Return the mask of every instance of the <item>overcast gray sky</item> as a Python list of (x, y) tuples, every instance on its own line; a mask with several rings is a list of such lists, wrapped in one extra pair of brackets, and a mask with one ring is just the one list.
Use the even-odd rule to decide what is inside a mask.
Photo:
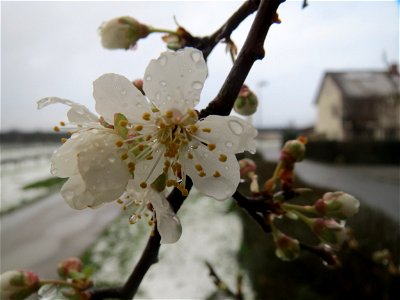
[[(82, 103), (94, 111), (94, 103), (92, 95), (92, 82), (102, 74), (113, 72), (134, 79), (142, 77), (149, 60), (157, 57), (165, 48), (158, 33), (139, 41), (136, 51), (102, 49), (97, 29), (102, 22), (118, 16), (129, 15), (146, 24), (171, 29), (175, 28), (173, 16), (177, 18), (178, 22), (194, 35), (208, 35), (215, 30), (241, 5), (242, 1), (215, 1), (155, 2), (151, 1), (111, 2), (1, 2), (1, 130), (19, 129), (24, 130), (47, 130), (66, 118), (66, 107), (59, 105), (36, 111), (36, 101), (46, 96), (58, 96)], [(289, 125), (304, 126), (312, 125), (315, 118), (314, 98), (324, 71), (329, 70), (380, 69), (386, 68), (381, 55), (385, 52), (389, 62), (399, 61), (399, 10), (395, 1), (360, 1), (356, 2), (326, 1), (309, 1), (311, 5), (302, 11), (300, 1), (292, 1), (281, 4), (279, 12), (283, 24), (272, 26), (266, 41), (266, 58), (261, 62), (256, 62), (246, 82), (258, 93), (257, 83), (265, 80), (269, 83), (261, 92), (262, 103), (260, 112), (253, 118), (256, 125), (265, 127)], [(204, 107), (216, 94), (231, 66), (230, 57), (225, 54), (224, 45), (219, 45), (209, 57), (209, 75), (202, 94), (199, 108)], [(254, 16), (254, 14), (244, 22), (231, 37), (241, 48)]]

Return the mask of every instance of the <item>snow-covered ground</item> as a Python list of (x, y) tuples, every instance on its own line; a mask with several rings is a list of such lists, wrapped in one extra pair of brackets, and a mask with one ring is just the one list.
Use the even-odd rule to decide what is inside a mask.
[(1, 161), (1, 195), (0, 210), (5, 211), (20, 205), (23, 202), (28, 202), (44, 196), (48, 194), (48, 189), (42, 188), (23, 190), (22, 187), (33, 182), (50, 177), (50, 157), (53, 152), (60, 144), (47, 144), (11, 145), (3, 144), (1, 147), (0, 163)]
[[(223, 280), (234, 290), (237, 273), (241, 271), (238, 266), (237, 255), (241, 244), (242, 234), (241, 222), (236, 213), (228, 211), (232, 200), (217, 201), (201, 195), (194, 188), (178, 214), (181, 220), (183, 228), (183, 233), (181, 238), (177, 243), (169, 245), (162, 245), (160, 252), (160, 259), (158, 263), (152, 266), (143, 281), (138, 294), (136, 298), (143, 299), (204, 299), (215, 291), (215, 289), (204, 262), (209, 261)], [(150, 229), (145, 220), (141, 221), (134, 225), (129, 225), (127, 217), (118, 218), (109, 229), (108, 234), (101, 237), (93, 246), (91, 250), (91, 258), (100, 268), (95, 276), (96, 280), (104, 283), (115, 284), (123, 282), (132, 270), (145, 246)], [(244, 290), (247, 299), (252, 299), (249, 282), (245, 275)]]

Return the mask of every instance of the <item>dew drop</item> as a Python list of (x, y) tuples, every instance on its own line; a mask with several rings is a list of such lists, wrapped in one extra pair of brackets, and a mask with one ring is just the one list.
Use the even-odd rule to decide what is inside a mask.
[(74, 133), (71, 137), (71, 139), (75, 139), (79, 137), (81, 135), (78, 133)]
[(156, 100), (160, 101), (161, 97), (161, 95), (158, 91), (158, 93), (156, 93)]
[(129, 218), (129, 222), (133, 224), (137, 222), (138, 220), (138, 216), (135, 214), (131, 215)]
[(201, 54), (198, 52), (193, 52), (191, 55), (192, 60), (196, 63), (200, 61), (201, 57)]
[(149, 74), (146, 78), (147, 81), (150, 81), (152, 78)]
[(137, 108), (141, 108), (144, 106), (142, 104), (138, 102), (137, 104), (136, 102), (136, 106)]
[(108, 160), (110, 163), (114, 163), (116, 161), (115, 157), (109, 157)]
[(170, 95), (167, 95), (167, 99), (169, 102), (172, 98)]
[(238, 121), (234, 120), (230, 120), (228, 123), (228, 125), (231, 130), (234, 134), (239, 135), (243, 133), (243, 129), (244, 129), (242, 125)]
[(204, 154), (203, 152), (203, 157), (206, 158), (208, 158), (209, 155), (206, 151)]
[(121, 95), (125, 96), (127, 93), (128, 92), (124, 89), (123, 88), (120, 92)]
[(225, 143), (226, 147), (230, 147), (229, 148), (233, 146), (233, 143), (229, 141)]
[(166, 81), (161, 81), (160, 84), (161, 86), (166, 87), (167, 85)]
[(165, 66), (167, 62), (168, 59), (167, 58), (165, 55), (163, 55), (159, 57), (158, 62), (161, 66)]
[(196, 81), (192, 83), (192, 88), (196, 90), (201, 90), (203, 86), (203, 85), (200, 81)]

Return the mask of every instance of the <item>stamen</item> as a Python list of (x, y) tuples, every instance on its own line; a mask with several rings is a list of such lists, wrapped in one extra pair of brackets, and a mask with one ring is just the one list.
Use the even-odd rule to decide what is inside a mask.
[(198, 129), (199, 128), (195, 125), (190, 125), (188, 128), (191, 133), (196, 133)]
[(195, 110), (191, 109), (188, 110), (188, 115), (192, 118), (197, 118), (197, 114)]
[(144, 128), (143, 127), (142, 125), (138, 125), (134, 127), (134, 130), (139, 131), (140, 131)]
[(154, 107), (153, 106), (151, 110), (153, 110), (151, 111), (155, 113), (160, 111), (158, 108)]
[(120, 156), (121, 160), (126, 160), (128, 158), (128, 154), (126, 153), (125, 153)]
[(123, 146), (123, 142), (119, 140), (120, 141), (116, 141), (115, 144), (117, 147), (122, 147)]
[(144, 113), (143, 113), (142, 117), (145, 121), (149, 121), (151, 116), (150, 113), (146, 112)]
[(67, 140), (66, 138), (61, 138), (61, 142), (64, 144)]
[(193, 159), (193, 154), (189, 152), (187, 155), (188, 160), (189, 159)]
[(65, 126), (65, 122), (61, 121), (60, 122), (60, 126)]
[(201, 177), (205, 177), (206, 175), (207, 174), (203, 171), (201, 171), (197, 174)]
[(219, 159), (221, 162), (226, 162), (227, 160), (227, 156), (224, 154), (220, 154)]
[(207, 145), (209, 150), (212, 151), (216, 148), (216, 145), (214, 144), (209, 144)]
[(218, 171), (214, 171), (216, 172), (213, 174), (213, 177), (217, 178), (221, 176), (221, 175)]
[(120, 199), (118, 199), (117, 202), (119, 204), (123, 204), (123, 201)]
[(167, 111), (165, 114), (166, 117), (170, 119), (171, 118), (173, 117), (173, 112), (171, 111)]
[(140, 182), (140, 187), (144, 189), (147, 187), (147, 183), (146, 182), (142, 182), (141, 184)]
[(55, 132), (59, 132), (60, 130), (61, 129), (57, 126), (54, 126), (53, 129)]
[(128, 125), (128, 121), (126, 120), (121, 120), (119, 123), (120, 126), (122, 127), (126, 127)]
[(208, 133), (212, 132), (211, 131), (211, 128), (203, 128), (202, 131)]
[(200, 172), (201, 170), (202, 172), (203, 168), (200, 164), (196, 164), (195, 166), (196, 170)]

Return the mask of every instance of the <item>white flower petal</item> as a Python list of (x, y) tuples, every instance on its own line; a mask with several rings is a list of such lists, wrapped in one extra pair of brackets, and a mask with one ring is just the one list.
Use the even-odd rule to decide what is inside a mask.
[(59, 149), (55, 151), (51, 159), (51, 171), (52, 175), (59, 177), (68, 177), (78, 173), (78, 168), (77, 161), (79, 152), (89, 148), (93, 144), (97, 137), (98, 130), (94, 129), (94, 130), (81, 131), (72, 135)]
[(167, 244), (174, 243), (179, 240), (182, 233), (182, 227), (179, 218), (177, 217), (163, 193), (159, 193), (152, 189), (148, 194), (149, 199), (155, 210), (156, 214), (157, 224), (157, 228), (160, 234), (161, 238), (161, 244)]
[[(233, 116), (221, 116), (211, 115), (196, 124), (199, 128), (195, 135), (202, 139), (214, 144), (217, 146), (217, 150), (230, 153), (239, 153), (244, 151), (248, 151), (254, 154), (256, 151), (256, 143), (254, 139), (257, 134), (257, 130), (253, 126), (243, 119)], [(210, 133), (202, 130), (206, 128), (211, 129)]]
[(143, 188), (139, 187), (141, 183), (145, 182), (149, 185), (154, 182), (155, 179), (163, 172), (164, 162), (164, 154), (165, 150), (160, 146), (154, 150), (152, 155), (153, 159), (148, 161), (145, 157), (139, 160), (135, 163), (134, 179), (133, 181), (135, 189), (139, 190)]
[(163, 52), (158, 59), (150, 62), (146, 70), (144, 78), (143, 88), (147, 97), (162, 111), (173, 109), (177, 109), (184, 113), (188, 108), (192, 108), (199, 102), (200, 96), (204, 81), (207, 76), (207, 67), (201, 51), (193, 48), (186, 48), (176, 52)]
[(96, 204), (113, 201), (122, 195), (129, 180), (130, 176), (126, 163), (120, 159), (119, 154), (120, 149), (115, 146), (115, 142), (120, 138), (116, 135), (108, 132), (103, 134), (97, 134), (95, 140), (85, 149), (79, 152), (78, 157), (78, 164), (79, 172), (86, 185), (87, 190), (92, 194), (96, 201)]
[(133, 84), (133, 83), (123, 76), (116, 74), (105, 74), (94, 81), (93, 85), (94, 89), (93, 93), (96, 103), (96, 111), (109, 123), (113, 124), (115, 113), (121, 113), (125, 115), (129, 121), (142, 120), (142, 116), (144, 112), (150, 112), (151, 108), (145, 97), (142, 94)]
[[(240, 181), (240, 170), (238, 162), (234, 154), (226, 153), (222, 153), (216, 149), (211, 151), (203, 145), (198, 145), (196, 150), (192, 150), (193, 159), (188, 159), (187, 154), (188, 149), (182, 150), (181, 159), (185, 171), (191, 178), (195, 187), (201, 192), (218, 200), (223, 200), (233, 195)], [(196, 165), (200, 165), (205, 173), (204, 177), (199, 176), (199, 171), (196, 169)], [(219, 155), (223, 155), (226, 161), (222, 162)]]
[(64, 199), (70, 207), (76, 209), (80, 210), (88, 207), (93, 205), (95, 201), (93, 197), (89, 191), (87, 191), (86, 186), (80, 175), (71, 176), (68, 180), (63, 186), (61, 190), (61, 194)]
[(74, 102), (69, 100), (56, 97), (48, 97), (42, 99), (37, 102), (38, 106), (38, 109), (42, 109), (42, 108), (52, 104), (59, 103), (64, 104), (71, 107), (67, 114), (69, 122), (75, 124), (81, 124), (94, 123), (98, 122), (98, 117), (94, 114), (89, 111), (85, 106)]

